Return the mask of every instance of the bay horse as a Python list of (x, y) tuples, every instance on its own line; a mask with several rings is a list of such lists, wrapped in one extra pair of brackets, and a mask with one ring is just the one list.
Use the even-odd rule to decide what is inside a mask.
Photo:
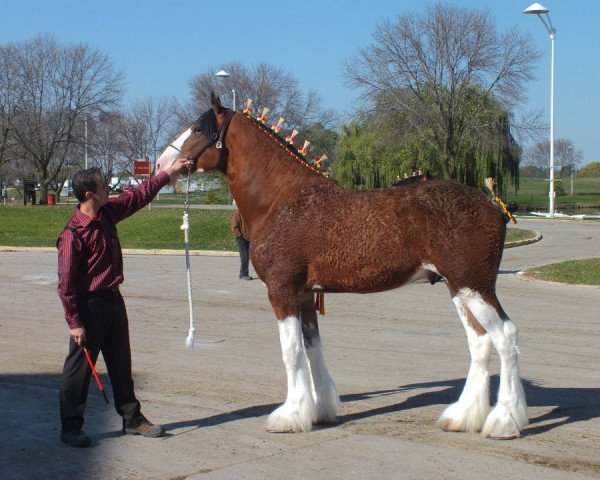
[[(325, 364), (313, 294), (343, 292), (362, 293), (377, 292), (395, 288), (417, 278), (443, 276), (467, 336), (471, 362), (464, 388), (458, 400), (446, 408), (437, 423), (443, 430), (477, 432), (486, 437), (502, 439), (517, 437), (528, 422), (526, 402), (518, 367), (517, 329), (500, 304), (494, 290), (505, 239), (506, 219), (496, 204), (481, 191), (452, 181), (432, 180), (376, 190), (348, 190), (317, 172), (281, 140), (251, 118), (223, 107), (218, 98), (211, 94), (211, 107), (157, 159), (156, 169), (159, 173), (181, 155), (193, 160), (198, 171), (220, 170), (227, 178), (231, 193), (246, 224), (251, 247), (251, 259), (258, 277), (267, 285), (269, 299), (277, 319), (283, 360), (287, 375), (287, 396), (284, 403), (267, 417), (267, 430), (274, 432), (310, 431), (316, 423), (335, 422), (339, 401), (336, 387)], [(497, 403), (492, 410), (489, 400), (489, 359), (493, 346), (500, 357), (500, 381)]]

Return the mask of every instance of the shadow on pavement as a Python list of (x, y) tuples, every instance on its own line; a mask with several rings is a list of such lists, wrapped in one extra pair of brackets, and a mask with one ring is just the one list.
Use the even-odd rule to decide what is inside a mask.
[[(541, 416), (530, 418), (530, 424), (523, 433), (524, 436), (542, 433), (566, 424), (578, 422), (600, 417), (600, 388), (547, 388), (526, 380), (522, 380), (529, 407), (555, 407), (552, 411)], [(403, 401), (359, 412), (339, 416), (336, 425), (340, 425), (358, 420), (410, 409), (438, 405), (444, 406), (452, 403), (458, 399), (464, 385), (465, 379), (455, 379), (441, 382), (428, 382), (406, 385), (393, 389), (342, 395), (340, 399), (342, 403), (366, 401), (375, 397), (389, 396), (392, 402), (395, 395), (404, 394), (412, 390), (435, 389), (435, 391), (427, 391), (416, 394)], [(164, 425), (167, 430), (186, 428), (192, 429), (213, 426), (244, 419), (269, 415), (280, 404), (266, 404), (241, 409), (204, 418), (176, 422)], [(500, 378), (496, 375), (491, 377), (491, 402), (495, 403)]]
[(101, 375), (112, 405), (107, 405), (95, 384), (91, 383), (85, 415), (84, 431), (92, 437), (92, 448), (78, 449), (67, 446), (60, 442), (59, 394), (60, 374), (1, 374), (0, 379), (0, 430), (4, 433), (0, 438), (0, 470), (2, 477), (14, 480), (57, 478), (89, 479), (95, 468), (97, 450), (99, 433), (108, 432), (112, 435), (115, 424), (119, 426), (118, 416), (114, 409), (108, 376)]

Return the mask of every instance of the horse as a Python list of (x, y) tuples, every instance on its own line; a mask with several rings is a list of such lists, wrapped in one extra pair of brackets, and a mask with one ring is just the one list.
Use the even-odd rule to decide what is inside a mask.
[[(446, 431), (480, 432), (482, 436), (497, 439), (517, 438), (528, 422), (526, 399), (519, 374), (516, 326), (503, 309), (496, 295), (495, 285), (503, 250), (507, 220), (493, 200), (480, 190), (454, 182), (434, 179), (375, 190), (350, 190), (318, 172), (296, 151), (254, 119), (223, 107), (219, 99), (211, 92), (211, 108), (166, 149), (156, 162), (156, 173), (161, 172), (180, 156), (190, 158), (198, 171), (221, 171), (226, 177), (232, 195), (247, 227), (251, 249), (251, 260), (258, 276), (268, 289), (268, 297), (277, 320), (283, 360), (287, 376), (287, 395), (284, 403), (267, 416), (266, 429), (271, 432), (308, 432), (318, 423), (335, 423), (339, 406), (337, 389), (325, 363), (314, 298), (315, 293), (368, 293), (397, 288), (416, 278), (443, 278), (467, 335), (471, 361), (463, 391), (457, 401), (446, 407), (436, 424)], [(489, 397), (489, 359), (494, 347), (500, 358), (500, 380), (496, 405), (491, 409)]]

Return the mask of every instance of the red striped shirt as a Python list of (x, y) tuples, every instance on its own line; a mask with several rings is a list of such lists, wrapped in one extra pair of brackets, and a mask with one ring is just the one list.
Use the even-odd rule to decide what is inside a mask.
[(116, 287), (124, 281), (122, 252), (116, 229), (116, 224), (147, 205), (170, 180), (169, 174), (164, 172), (147, 180), (135, 189), (127, 190), (117, 197), (109, 199), (108, 203), (101, 208), (97, 216), (92, 218), (81, 212), (79, 206), (57, 239), (58, 259), (58, 293), (64, 308), (66, 321), (71, 329), (82, 327), (77, 302), (77, 294), (85, 292), (94, 292)]

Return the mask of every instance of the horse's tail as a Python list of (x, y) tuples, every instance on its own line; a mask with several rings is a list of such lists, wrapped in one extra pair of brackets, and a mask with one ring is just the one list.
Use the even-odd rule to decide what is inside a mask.
[(496, 189), (496, 185), (495, 181), (491, 178), (486, 178), (484, 183), (486, 187), (492, 195), (492, 199), (499, 207), (506, 218), (506, 224), (509, 220), (516, 224), (517, 222), (515, 218), (512, 214), (518, 210), (518, 206), (515, 202), (511, 201), (506, 204), (497, 194)]

